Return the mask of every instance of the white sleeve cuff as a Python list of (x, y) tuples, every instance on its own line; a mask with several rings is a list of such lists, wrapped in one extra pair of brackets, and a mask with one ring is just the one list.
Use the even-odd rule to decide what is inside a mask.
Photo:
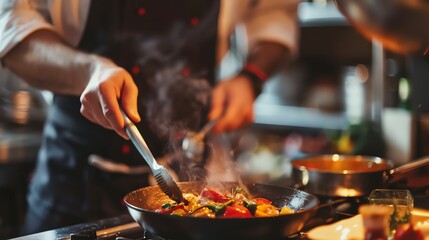
[(4, 9), (0, 9), (0, 60), (15, 46), (19, 43), (25, 38), (32, 33), (39, 30), (46, 29), (50, 30), (55, 31), (53, 26), (46, 21), (38, 12), (30, 9), (19, 9), (15, 11), (9, 11)]
[(277, 5), (275, 9), (274, 6), (270, 9), (265, 5), (265, 9), (260, 9), (256, 8), (248, 17), (245, 23), (248, 39), (248, 46), (251, 50), (258, 41), (271, 41), (276, 42), (285, 46), (289, 49), (293, 56), (298, 55), (298, 42), (299, 38), (297, 12), (297, 4), (291, 4), (291, 3), (286, 6)]

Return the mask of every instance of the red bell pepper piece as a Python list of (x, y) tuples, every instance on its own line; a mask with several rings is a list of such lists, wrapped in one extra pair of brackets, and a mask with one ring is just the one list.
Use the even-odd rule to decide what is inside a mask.
[(204, 197), (216, 202), (223, 203), (227, 202), (231, 199), (211, 189), (205, 188), (204, 188), (201, 193), (200, 195), (203, 197)]
[(224, 214), (223, 213), (222, 217), (227, 218), (251, 218), (252, 216), (252, 215), (249, 210), (245, 207), (241, 205), (232, 205), (230, 206), (226, 206), (226, 208)]
[(261, 205), (270, 205), (272, 202), (269, 200), (265, 198), (254, 198), (253, 200), (256, 204)]

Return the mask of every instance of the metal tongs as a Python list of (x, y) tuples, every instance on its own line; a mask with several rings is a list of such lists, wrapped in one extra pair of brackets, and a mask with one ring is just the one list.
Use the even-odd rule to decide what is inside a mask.
[(147, 145), (141, 134), (135, 125), (128, 117), (125, 113), (121, 107), (121, 111), (125, 121), (125, 128), (126, 132), (137, 149), (143, 157), (147, 163), (151, 170), (155, 178), (157, 183), (162, 191), (169, 197), (173, 200), (179, 203), (183, 201), (183, 196), (181, 190), (173, 179), (171, 175), (166, 168), (159, 164), (157, 162)]

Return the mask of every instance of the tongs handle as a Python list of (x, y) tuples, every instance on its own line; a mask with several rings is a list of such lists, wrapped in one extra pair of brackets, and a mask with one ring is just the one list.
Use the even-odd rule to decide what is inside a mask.
[(212, 130), (214, 126), (218, 123), (219, 119), (220, 118), (216, 118), (216, 119), (210, 121), (204, 125), (204, 127), (197, 133), (205, 135)]
[(194, 136), (194, 138), (196, 138), (200, 140), (203, 140), (208, 133), (212, 130), (214, 126), (218, 123), (219, 119), (220, 118), (217, 118), (208, 122), (202, 127), (200, 131), (197, 132)]
[(137, 149), (143, 157), (147, 163), (149, 167), (153, 170), (155, 169), (159, 169), (161, 167), (157, 162), (147, 145), (144, 139), (134, 123), (132, 122), (122, 108), (121, 106), (120, 109), (125, 121), (125, 128), (126, 132)]

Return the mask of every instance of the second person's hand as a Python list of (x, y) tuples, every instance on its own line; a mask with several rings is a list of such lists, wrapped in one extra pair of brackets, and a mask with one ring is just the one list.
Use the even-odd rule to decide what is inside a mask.
[(213, 130), (213, 132), (217, 133), (234, 130), (252, 123), (254, 118), (253, 106), (255, 98), (252, 84), (246, 76), (238, 75), (235, 77), (221, 81), (216, 85), (212, 93), (211, 106), (211, 110), (209, 114), (209, 120), (219, 119)]

